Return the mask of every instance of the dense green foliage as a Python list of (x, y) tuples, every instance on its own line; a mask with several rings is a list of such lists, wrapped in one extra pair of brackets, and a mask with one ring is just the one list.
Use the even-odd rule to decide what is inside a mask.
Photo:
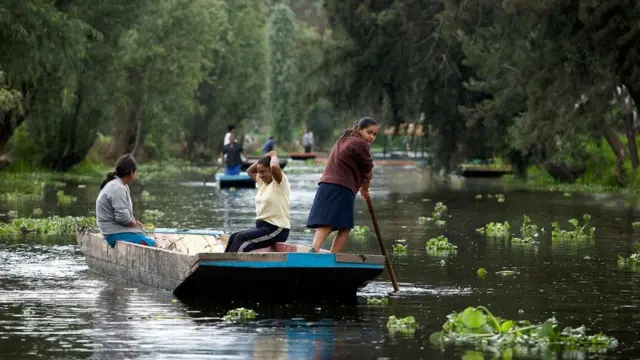
[(598, 183), (605, 186), (636, 185), (639, 166), (636, 103), (640, 100), (639, 5), (630, 1), (564, 1), (414, 0), (237, 1), (207, 0), (112, 1), (90, 6), (80, 1), (10, 0), (0, 6), (0, 65), (0, 155), (7, 152), (19, 161), (64, 171), (96, 152), (109, 162), (122, 152), (132, 152), (142, 158), (164, 159), (179, 156), (192, 161), (217, 154), (227, 124), (236, 123), (241, 135), (256, 127), (261, 135), (275, 135), (280, 146), (294, 149), (303, 127), (315, 132), (318, 145), (331, 145), (338, 129), (364, 115), (373, 115), (392, 127), (407, 122), (422, 123), (437, 165), (447, 170), (467, 160), (498, 156), (512, 164), (521, 176), (534, 164), (557, 181)]

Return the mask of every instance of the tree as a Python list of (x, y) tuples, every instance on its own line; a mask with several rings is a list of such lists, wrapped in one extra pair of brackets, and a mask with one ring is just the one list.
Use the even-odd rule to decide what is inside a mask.
[(271, 123), (271, 133), (276, 136), (281, 144), (289, 144), (293, 137), (293, 126), (296, 122), (296, 98), (297, 70), (294, 33), (295, 27), (295, 16), (287, 5), (281, 3), (274, 6), (268, 19), (268, 39), (269, 55), (268, 59), (270, 72), (269, 77), (269, 112)]

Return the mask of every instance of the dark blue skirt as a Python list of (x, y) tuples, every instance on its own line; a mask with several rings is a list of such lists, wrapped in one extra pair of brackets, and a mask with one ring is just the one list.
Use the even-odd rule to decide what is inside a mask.
[(333, 230), (346, 229), (352, 229), (354, 226), (354, 207), (355, 193), (349, 188), (334, 184), (328, 183), (320, 183), (313, 202), (306, 226), (312, 228), (331, 226)]

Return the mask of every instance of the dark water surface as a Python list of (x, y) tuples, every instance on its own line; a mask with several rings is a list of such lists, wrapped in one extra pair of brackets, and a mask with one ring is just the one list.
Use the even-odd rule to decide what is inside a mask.
[[(366, 306), (365, 296), (383, 296), (392, 289), (386, 273), (363, 290), (358, 305), (247, 304), (259, 313), (257, 320), (246, 325), (228, 325), (219, 320), (227, 310), (244, 304), (207, 306), (182, 303), (166, 292), (107, 279), (90, 271), (72, 238), (34, 239), (0, 239), (0, 358), (15, 359), (47, 358), (74, 359), (380, 359), (461, 359), (466, 349), (450, 348), (443, 352), (430, 346), (429, 334), (440, 329), (448, 314), (470, 306), (485, 305), (498, 317), (542, 321), (554, 315), (563, 327), (585, 324), (591, 332), (601, 331), (620, 340), (620, 348), (602, 358), (640, 358), (637, 336), (640, 326), (639, 274), (616, 267), (616, 254), (630, 255), (638, 238), (630, 224), (640, 217), (618, 197), (607, 195), (575, 195), (567, 197), (560, 193), (505, 192), (495, 181), (452, 179), (446, 183), (431, 179), (429, 173), (414, 167), (378, 167), (374, 176), (373, 199), (385, 243), (390, 252), (395, 239), (405, 239), (410, 253), (392, 258), (401, 288), (386, 307)], [(133, 185), (134, 207), (139, 218), (146, 208), (166, 213), (157, 226), (244, 228), (254, 224), (253, 190), (222, 191), (195, 178), (190, 181), (157, 181)], [(292, 188), (292, 234), (289, 241), (309, 244), (313, 235), (304, 228), (320, 172), (317, 168), (289, 165), (289, 175)], [(474, 230), (491, 221), (510, 221), (513, 232), (518, 230), (524, 213), (530, 216), (533, 222), (548, 230), (538, 246), (512, 244), (508, 241), (486, 239)], [(40, 204), (24, 204), (18, 208), (20, 215), (30, 214), (33, 207), (40, 207), (48, 215), (93, 215), (97, 183), (81, 188), (70, 184), (64, 191), (79, 198), (71, 207), (58, 207), (54, 194)], [(597, 236), (593, 242), (551, 242), (551, 221), (557, 221), (566, 229), (571, 217), (581, 218), (583, 213), (591, 213)], [(425, 253), (425, 241), (443, 233), (459, 247), (457, 253), (441, 259)], [(386, 328), (388, 316), (415, 316), (420, 326), (413, 335), (390, 334)], [(449, 208), (445, 229), (419, 225), (418, 216), (429, 216), (437, 200), (445, 202)], [(369, 235), (364, 239), (351, 239), (347, 250), (379, 253), (376, 240)], [(356, 224), (372, 226), (364, 203), (360, 197), (356, 202)], [(499, 203), (494, 199), (474, 200), (476, 193), (505, 193), (507, 202)], [(496, 270), (518, 270), (521, 274), (512, 278), (497, 277)], [(489, 273), (483, 280), (477, 278), (476, 270), (483, 266)], [(145, 201), (141, 195), (143, 188), (156, 198)], [(8, 205), (0, 203), (0, 212), (6, 212)], [(590, 358), (585, 353), (571, 358)]]

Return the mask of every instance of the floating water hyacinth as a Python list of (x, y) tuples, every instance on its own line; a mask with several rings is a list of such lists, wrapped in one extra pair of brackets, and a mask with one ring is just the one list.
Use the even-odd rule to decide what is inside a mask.
[(402, 244), (394, 244), (393, 247), (394, 254), (401, 255), (406, 255), (408, 251), (407, 246)]
[(491, 222), (483, 227), (477, 229), (476, 231), (488, 237), (495, 237), (508, 238), (510, 235), (509, 231), (510, 227), (509, 223), (506, 221), (503, 223), (497, 223)]
[(356, 237), (364, 237), (364, 236), (369, 229), (367, 226), (360, 226), (356, 225), (351, 231), (350, 234)]
[(487, 272), (484, 268), (479, 268), (477, 271), (477, 276), (480, 278), (484, 278), (486, 276)]
[(408, 316), (404, 318), (396, 318), (396, 316), (390, 316), (388, 319), (387, 326), (388, 330), (393, 333), (395, 332), (408, 333), (410, 334), (415, 332), (417, 325), (415, 318), (412, 316)]
[(442, 219), (448, 209), (446, 205), (442, 202), (438, 202), (435, 206), (430, 218), (422, 216), (418, 218), (419, 223), (423, 225), (429, 223), (433, 222), (438, 226), (446, 226), (446, 221)]
[(60, 190), (61, 191), (57, 191), (56, 195), (57, 197), (57, 201), (59, 205), (68, 205), (78, 200), (76, 199), (78, 198), (68, 195), (65, 194), (64, 191)]
[(0, 234), (12, 234), (33, 233), (43, 235), (74, 235), (77, 228), (94, 228), (96, 224), (94, 217), (74, 217), (68, 216), (64, 217), (56, 216), (48, 218), (41, 218), (37, 219), (31, 218), (22, 218), (14, 219), (8, 223), (0, 223)]
[(389, 303), (389, 299), (385, 297), (380, 298), (370, 297), (368, 298), (367, 299), (367, 305), (386, 305)]
[(164, 213), (158, 210), (145, 210), (142, 217), (147, 221), (156, 222), (164, 216)]
[(531, 219), (527, 215), (523, 215), (524, 219), (520, 229), (521, 231), (521, 238), (513, 238), (512, 241), (513, 243), (530, 244), (536, 244), (538, 243), (537, 239), (539, 235), (538, 230), (538, 226), (531, 223)]
[(585, 223), (581, 227), (578, 220), (574, 218), (567, 221), (574, 226), (574, 230), (566, 230), (560, 229), (559, 225), (556, 221), (552, 223), (552, 240), (584, 240), (593, 239), (595, 230), (597, 228), (593, 227), (587, 228), (588, 225), (591, 218), (590, 214), (584, 214), (583, 219)]
[(431, 255), (442, 256), (446, 256), (457, 251), (457, 246), (448, 242), (448, 240), (445, 236), (441, 235), (437, 237), (429, 239), (425, 246), (428, 254)]
[(472, 346), (476, 349), (501, 354), (505, 358), (509, 358), (515, 354), (524, 356), (537, 353), (562, 349), (578, 350), (590, 352), (602, 352), (616, 348), (619, 343), (616, 339), (600, 333), (587, 335), (585, 326), (576, 328), (566, 327), (561, 331), (555, 318), (551, 318), (540, 324), (535, 324), (528, 321), (517, 321), (504, 319), (495, 316), (486, 308), (482, 306), (469, 307), (460, 313), (454, 312), (447, 316), (447, 320), (443, 325), (441, 331), (434, 333), (430, 336), (431, 343), (442, 348), (448, 344), (452, 344)]
[(223, 321), (228, 322), (235, 322), (246, 321), (251, 320), (255, 318), (257, 314), (254, 310), (248, 309), (242, 307), (237, 309), (229, 310), (227, 313), (222, 319)]

